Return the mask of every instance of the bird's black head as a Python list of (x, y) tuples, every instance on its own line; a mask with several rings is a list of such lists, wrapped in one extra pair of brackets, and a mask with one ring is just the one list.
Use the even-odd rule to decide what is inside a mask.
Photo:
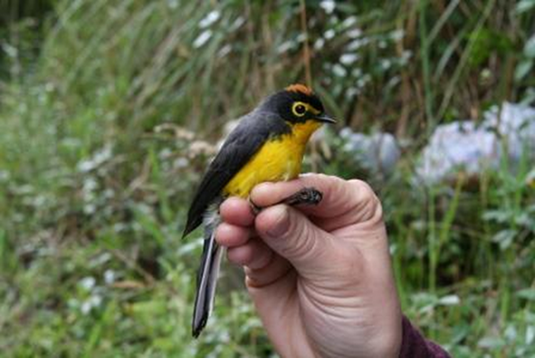
[(317, 95), (307, 86), (300, 84), (295, 84), (287, 87), (283, 90), (272, 95), (265, 100), (260, 106), (260, 110), (265, 111), (274, 112), (281, 116), (286, 121), (292, 123), (302, 123), (311, 120), (327, 123), (335, 123), (335, 120), (325, 114), (323, 104)]

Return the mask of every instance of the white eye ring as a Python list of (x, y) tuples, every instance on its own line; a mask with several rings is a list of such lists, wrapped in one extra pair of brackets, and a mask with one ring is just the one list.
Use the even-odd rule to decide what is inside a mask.
[(301, 102), (295, 102), (292, 106), (292, 111), (295, 116), (300, 117), (304, 116), (307, 111), (307, 106), (305, 103)]

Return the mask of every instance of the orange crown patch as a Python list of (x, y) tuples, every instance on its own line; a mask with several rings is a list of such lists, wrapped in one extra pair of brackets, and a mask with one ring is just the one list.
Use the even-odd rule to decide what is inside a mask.
[(286, 91), (302, 93), (308, 96), (312, 95), (313, 93), (312, 89), (302, 84), (293, 84), (285, 88), (287, 90)]

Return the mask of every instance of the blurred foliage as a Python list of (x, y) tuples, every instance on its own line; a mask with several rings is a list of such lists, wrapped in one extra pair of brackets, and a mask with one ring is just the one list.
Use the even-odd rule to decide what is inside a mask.
[(498, 171), (426, 189), (414, 179), (413, 167), (417, 152), (437, 123), (462, 118), (478, 120), (483, 110), (504, 100), (534, 102), (535, 0), (497, 1), (306, 1), (307, 30), (301, 29), (299, 2), (287, 0), (271, 2), (149, 0), (5, 1), (0, 1), (0, 327), (0, 351), (6, 356), (101, 356), (268, 357), (274, 354), (242, 288), (240, 272), (226, 268), (214, 316), (199, 342), (188, 337), (193, 285), (200, 240), (180, 241), (181, 224), (194, 187), (223, 130), (223, 123), (253, 108), (260, 99), (276, 89), (305, 78), (304, 43), (309, 40), (312, 82), (332, 113), (341, 123), (363, 131), (382, 129), (396, 133), (405, 143), (402, 163), (390, 178), (371, 176), (343, 149), (343, 142), (333, 132), (326, 135), (333, 152), (330, 160), (307, 160), (309, 167), (348, 178), (361, 177), (372, 182), (385, 205), (399, 289), (406, 314), (429, 336), (449, 348), (454, 356), (534, 356), (535, 322), (532, 264), (535, 259), (535, 194), (526, 181), (534, 166), (526, 159), (515, 172), (507, 162)]

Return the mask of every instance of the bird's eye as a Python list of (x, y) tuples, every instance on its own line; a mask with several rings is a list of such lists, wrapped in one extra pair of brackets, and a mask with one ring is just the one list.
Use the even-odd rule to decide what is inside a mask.
[(300, 102), (295, 102), (292, 107), (292, 111), (295, 116), (302, 117), (306, 113), (307, 109), (306, 105), (304, 103)]

